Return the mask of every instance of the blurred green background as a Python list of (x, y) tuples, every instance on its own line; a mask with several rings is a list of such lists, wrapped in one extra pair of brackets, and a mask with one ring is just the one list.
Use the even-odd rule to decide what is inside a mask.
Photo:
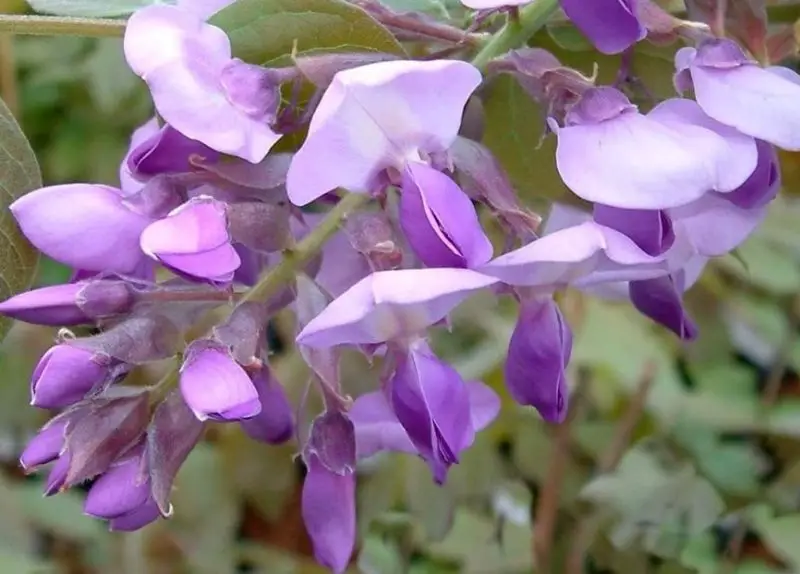
[[(458, 310), (453, 335), (436, 340), (437, 351), (456, 365), (465, 377), (483, 379), (505, 397), (502, 417), (478, 438), (443, 488), (434, 485), (423, 462), (408, 457), (382, 456), (360, 467), (358, 503), (361, 538), (351, 571), (367, 574), (520, 574), (534, 571), (534, 555), (549, 554), (553, 573), (702, 574), (763, 574), (800, 570), (800, 203), (800, 157), (783, 154), (784, 194), (772, 207), (766, 223), (736, 254), (712, 263), (687, 300), (702, 333), (696, 344), (684, 345), (625, 306), (605, 303), (573, 291), (563, 294), (560, 302), (576, 336), (570, 375), (575, 391), (571, 421), (560, 428), (544, 424), (532, 410), (516, 408), (503, 393), (502, 362), (515, 311), (478, 298)], [(40, 476), (23, 476), (16, 461), (25, 442), (46, 419), (43, 413), (28, 406), (28, 380), (34, 364), (56, 335), (53, 329), (15, 324), (0, 351), (0, 574), (47, 573), (234, 573), (297, 574), (323, 571), (314, 564), (298, 508), (302, 469), (293, 459), (296, 446), (270, 447), (250, 441), (235, 425), (212, 427), (179, 474), (174, 495), (175, 516), (132, 534), (111, 534), (102, 523), (83, 516), (81, 488), (44, 500)], [(153, 114), (146, 90), (125, 64), (119, 39), (4, 37), (0, 41), (2, 96), (14, 111), (37, 154), (46, 184), (83, 181), (117, 184), (118, 169), (131, 132)], [(497, 126), (538, 122), (536, 106), (522, 99), (515, 85), (504, 81), (494, 85), (485, 106), (487, 117), (505, 118), (505, 123), (488, 123), (484, 141), (496, 151), (529, 204), (542, 205), (564, 191), (554, 172), (552, 141), (538, 149), (538, 133), (531, 129), (514, 139)], [(568, 31), (553, 28), (537, 42), (556, 51), (563, 61), (588, 73), (598, 61), (602, 78), (614, 77), (616, 62), (587, 53), (585, 43)], [(670, 92), (671, 48), (643, 47), (637, 57), (638, 72), (654, 93)], [(273, 358), (275, 370), (296, 400), (308, 376), (298, 354), (289, 345)], [(348, 390), (355, 395), (375, 382), (362, 377), (363, 364), (354, 356), (344, 365)], [(37, 285), (64, 282), (69, 271), (50, 261), (41, 262)], [(288, 341), (292, 322), (281, 316), (275, 322), (276, 335)], [(0, 0), (0, 13), (26, 9), (22, 2)], [(786, 64), (795, 65), (796, 42), (789, 32)], [(439, 10), (445, 3), (417, 2)], [(503, 154), (506, 140), (516, 146)]]

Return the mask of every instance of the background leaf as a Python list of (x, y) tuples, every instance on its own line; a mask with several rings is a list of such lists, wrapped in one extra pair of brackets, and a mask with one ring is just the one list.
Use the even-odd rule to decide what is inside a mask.
[[(42, 185), (38, 164), (35, 155), (23, 133), (7, 106), (0, 99), (0, 298), (4, 299), (29, 287), (35, 276), (38, 254), (22, 235), (8, 209), (9, 205), (17, 198)], [(0, 321), (0, 338), (4, 337), (10, 327), (11, 321), (3, 317)]]
[(210, 22), (226, 31), (231, 40), (234, 55), (250, 63), (267, 64), (292, 53), (295, 46), (298, 53), (323, 49), (332, 51), (369, 50), (403, 54), (403, 49), (391, 33), (360, 8), (340, 0), (238, 0), (211, 18)]
[(27, 0), (31, 7), (37, 12), (61, 16), (84, 17), (115, 17), (126, 16), (143, 7), (155, 4), (173, 4), (173, 2), (161, 0)]

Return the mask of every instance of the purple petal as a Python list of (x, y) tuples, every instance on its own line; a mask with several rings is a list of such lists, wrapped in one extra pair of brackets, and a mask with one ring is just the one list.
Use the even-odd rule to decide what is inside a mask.
[(127, 532), (138, 530), (158, 519), (160, 515), (158, 507), (151, 498), (146, 503), (126, 514), (114, 518), (110, 520), (109, 525), (110, 530), (114, 531)]
[(483, 231), (475, 209), (471, 201), (452, 179), (427, 165), (410, 161), (403, 174), (403, 191), (400, 203), (400, 223), (411, 246), (424, 264), (431, 267), (473, 267), (486, 263), (492, 257), (493, 247)]
[(70, 452), (64, 452), (56, 461), (49, 473), (45, 484), (44, 495), (49, 496), (56, 494), (61, 491), (65, 487), (71, 461)]
[(497, 279), (466, 269), (430, 268), (386, 271), (374, 273), (362, 280), (332, 302), (301, 331), (297, 338), (298, 343), (312, 347), (325, 347), (343, 344), (364, 344), (385, 342), (401, 336), (414, 334), (441, 320), (454, 308), (476, 291), (497, 283)]
[(593, 218), (599, 224), (618, 231), (633, 240), (635, 244), (650, 256), (659, 256), (671, 247), (675, 239), (672, 222), (667, 212), (660, 210), (634, 210), (615, 208), (595, 203)]
[(488, 386), (479, 381), (467, 381), (466, 385), (469, 398), (472, 426), (476, 432), (481, 431), (492, 423), (499, 414), (501, 406), (501, 401), (497, 393)]
[(215, 346), (204, 340), (197, 340), (187, 349), (184, 362), (180, 371), (180, 389), (186, 403), (200, 421), (210, 418), (223, 421), (244, 419), (256, 416), (261, 410), (258, 392), (247, 374), (224, 349)]
[(464, 107), (469, 97), (481, 82), (480, 72), (468, 63), (458, 61), (436, 60), (423, 62), (398, 60), (367, 65), (339, 72), (323, 96), (311, 121), (307, 138), (295, 156), (287, 177), (287, 190), (292, 203), (303, 206), (339, 186), (354, 192), (370, 192), (379, 172), (391, 166), (401, 170), (406, 161), (418, 158), (418, 151), (431, 152), (447, 150), (457, 135)]
[(56, 285), (42, 288), (22, 293), (0, 303), (0, 313), (12, 318), (34, 324), (58, 326), (76, 325), (89, 321), (87, 317), (78, 306), (76, 302), (77, 296), (84, 284), (74, 284)]
[(601, 52), (607, 54), (616, 54), (624, 51), (647, 35), (647, 30), (640, 22), (635, 13), (635, 0), (593, 0), (588, 2), (584, 0), (560, 0), (561, 6), (567, 16), (572, 22), (592, 43)]
[(471, 420), (469, 394), (465, 383), (454, 369), (436, 357), (424, 343), (420, 343), (409, 351), (401, 360), (390, 382), (390, 389), (392, 409), (417, 450), (430, 466), (437, 482), (443, 482), (450, 465), (458, 462), (460, 452), (472, 442), (475, 432)]
[(747, 180), (738, 188), (723, 196), (726, 200), (743, 209), (753, 209), (765, 206), (775, 198), (780, 190), (781, 180), (777, 153), (773, 146), (762, 140), (756, 140), (758, 152), (758, 160), (756, 168)]
[(96, 480), (89, 491), (84, 504), (84, 512), (88, 515), (103, 519), (112, 519), (133, 512), (146, 503), (150, 495), (150, 486), (143, 468), (141, 456), (133, 456), (113, 466)]
[(193, 156), (200, 156), (206, 161), (212, 162), (218, 160), (219, 154), (203, 144), (188, 138), (169, 125), (165, 125), (146, 139), (131, 149), (127, 159), (127, 167), (129, 172), (142, 178), (146, 178), (161, 174), (185, 173), (195, 170), (189, 160)]
[(535, 407), (546, 421), (559, 424), (567, 417), (568, 391), (565, 371), (572, 352), (572, 334), (557, 305), (551, 298), (526, 301), (521, 307), (519, 318), (511, 337), (505, 368), (506, 385), (512, 398), (520, 404)]
[(683, 340), (691, 341), (697, 337), (697, 327), (682, 305), (682, 279), (671, 276), (660, 277), (660, 278), (631, 282), (629, 289), (630, 298), (637, 310), (654, 321), (668, 328)]
[(601, 281), (623, 280), (627, 278), (649, 277), (662, 274), (667, 263), (662, 258), (652, 257), (640, 249), (631, 239), (620, 233), (590, 221), (576, 226), (562, 229), (537, 239), (525, 246), (497, 258), (478, 269), (483, 273), (493, 276), (511, 285), (544, 287), (557, 287), (582, 280)]
[(63, 449), (66, 426), (66, 419), (47, 425), (40, 430), (38, 434), (31, 439), (20, 457), (20, 463), (27, 472), (37, 466), (43, 465), (56, 459)]
[(201, 197), (191, 200), (171, 213), (169, 217), (152, 223), (141, 234), (141, 249), (150, 256), (175, 269), (188, 275), (223, 282), (230, 281), (241, 262), (238, 254), (231, 243), (224, 204), (207, 197)]
[(159, 133), (160, 129), (157, 117), (153, 117), (134, 131), (131, 137), (128, 151), (120, 166), (119, 175), (121, 191), (124, 197), (139, 191), (144, 184), (135, 177), (130, 168), (130, 158), (133, 152), (146, 141)]
[(264, 366), (252, 379), (252, 383), (257, 391), (262, 410), (256, 416), (239, 422), (242, 428), (252, 439), (274, 444), (280, 444), (290, 439), (294, 430), (294, 416), (292, 407), (280, 382), (274, 379), (268, 367)]
[(756, 142), (752, 137), (746, 135), (707, 116), (696, 102), (683, 98), (673, 98), (658, 105), (650, 112), (647, 117), (681, 130), (686, 130), (686, 138), (691, 141), (696, 153), (702, 153), (711, 158), (717, 158), (715, 166), (716, 175), (713, 189), (722, 192), (732, 191), (744, 183), (756, 168), (758, 157)]
[[(683, 127), (679, 130), (642, 115), (632, 109), (625, 109), (620, 113), (615, 113), (627, 100), (614, 88), (598, 88), (589, 90), (569, 113), (567, 126), (557, 130), (558, 141), (556, 155), (557, 168), (566, 185), (583, 199), (616, 207), (632, 209), (660, 209), (684, 204), (694, 200), (715, 187), (717, 155), (709, 155), (708, 142), (713, 134), (700, 128)], [(692, 135), (703, 136), (698, 142), (686, 139), (690, 130)], [(716, 154), (723, 153), (719, 145), (710, 150)], [(598, 121), (586, 122), (587, 118), (598, 118)]]
[(374, 391), (360, 396), (354, 402), (348, 414), (355, 427), (358, 459), (371, 456), (380, 451), (396, 451), (416, 454), (417, 450), (405, 430), (397, 419), (386, 397), (382, 391)]
[(34, 370), (31, 381), (31, 404), (38, 407), (52, 409), (63, 408), (81, 400), (88, 392), (102, 384), (109, 375), (109, 364), (91, 351), (63, 343), (50, 348), (42, 357)]
[(778, 73), (763, 69), (753, 62), (731, 57), (729, 62), (713, 62), (709, 53), (733, 46), (741, 54), (740, 50), (731, 40), (712, 40), (700, 46), (689, 68), (696, 98), (700, 105), (707, 114), (718, 121), (733, 127), (744, 133), (791, 151), (800, 150), (800, 110), (797, 105), (800, 94), (800, 79), (796, 79), (795, 73), (790, 80), (788, 71)]
[(138, 244), (141, 232), (150, 223), (149, 219), (128, 209), (123, 203), (120, 191), (107, 186), (83, 184), (68, 184), (42, 188), (25, 195), (11, 204), (10, 209), (22, 231), (35, 247), (50, 257), (71, 267), (90, 271), (128, 274), (140, 266), (143, 256)]
[(312, 455), (307, 462), (308, 472), (305, 478), (302, 494), (302, 514), (305, 525), (314, 547), (314, 554), (317, 561), (337, 574), (343, 573), (348, 565), (354, 548), (356, 532), (355, 473), (335, 474), (324, 467), (316, 456)]

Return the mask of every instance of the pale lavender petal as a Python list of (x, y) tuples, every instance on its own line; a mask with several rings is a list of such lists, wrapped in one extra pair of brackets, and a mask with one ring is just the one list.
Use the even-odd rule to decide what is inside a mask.
[(497, 283), (497, 279), (477, 272), (465, 269), (431, 268), (384, 271), (374, 273), (359, 282), (332, 302), (300, 332), (297, 338), (298, 343), (313, 347), (324, 347), (345, 344), (360, 344), (381, 343), (401, 336), (414, 334), (441, 320), (454, 308), (476, 291)]
[[(717, 156), (709, 154), (707, 137), (696, 141), (687, 139), (688, 131), (706, 136), (707, 130), (683, 128), (679, 130), (642, 115), (633, 109), (622, 94), (612, 88), (596, 88), (588, 91), (576, 106), (570, 110), (566, 127), (558, 129), (556, 157), (557, 168), (566, 185), (576, 194), (586, 200), (616, 207), (634, 209), (660, 209), (684, 204), (694, 200), (715, 187)], [(718, 146), (709, 151), (722, 153)]]
[(342, 475), (331, 472), (322, 465), (314, 454), (307, 463), (308, 471), (304, 482), (302, 496), (302, 514), (305, 525), (314, 547), (314, 554), (317, 561), (337, 574), (343, 573), (348, 565), (354, 548), (356, 532), (355, 475), (351, 471)]
[(671, 211), (677, 234), (685, 238), (693, 247), (697, 254), (708, 257), (719, 256), (726, 254), (742, 243), (754, 231), (766, 215), (766, 208), (742, 209), (727, 201), (720, 195), (709, 194), (696, 202)]
[(493, 276), (508, 284), (521, 286), (554, 287), (562, 286), (592, 275), (594, 281), (608, 281), (650, 277), (662, 274), (666, 265), (662, 257), (653, 257), (644, 252), (629, 238), (618, 232), (590, 221), (573, 227), (565, 228), (535, 240), (527, 245), (497, 258), (478, 269), (482, 273)]
[(555, 301), (548, 299), (527, 301), (521, 307), (518, 321), (510, 340), (505, 369), (505, 381), (511, 397), (520, 404), (535, 407), (546, 421), (560, 424), (566, 417), (568, 401), (568, 390), (566, 378), (566, 368), (572, 352), (572, 334)]
[(11, 204), (10, 209), (22, 231), (35, 247), (50, 257), (71, 267), (88, 271), (102, 271), (126, 274), (138, 269), (144, 257), (139, 245), (139, 235), (150, 222), (148, 218), (132, 211), (123, 204), (121, 194), (118, 189), (100, 185), (78, 184), (68, 184), (42, 188), (25, 195)]
[(464, 107), (469, 97), (481, 82), (481, 73), (466, 62), (441, 60), (411, 62), (402, 60), (376, 63), (339, 72), (322, 98), (310, 124), (307, 138), (295, 156), (287, 177), (287, 190), (292, 203), (303, 206), (339, 186), (354, 192), (371, 192), (379, 172), (389, 167), (401, 169), (406, 161), (417, 159), (419, 151), (429, 152), (444, 151), (451, 145), (457, 135)]
[(223, 421), (245, 419), (258, 415), (262, 409), (258, 393), (249, 376), (224, 349), (200, 340), (192, 344), (187, 350), (180, 372), (180, 389), (186, 403), (198, 419), (202, 421), (210, 418)]
[(238, 254), (232, 245), (228, 229), (228, 223), (224, 204), (207, 197), (199, 197), (191, 200), (171, 213), (168, 217), (152, 223), (141, 233), (141, 249), (155, 259), (187, 275), (224, 282), (232, 280), (234, 271), (238, 268), (241, 262)]
[(560, 4), (566, 15), (572, 22), (592, 43), (601, 52), (607, 54), (616, 54), (622, 52), (644, 38), (648, 32), (636, 16), (636, 0), (560, 0)]
[(360, 396), (355, 400), (348, 414), (355, 426), (358, 459), (369, 457), (380, 451), (395, 451), (416, 454), (417, 450), (405, 430), (397, 419), (386, 397), (382, 391), (374, 391)]
[(216, 151), (233, 155), (254, 163), (260, 162), (281, 136), (273, 131), (263, 117), (251, 116), (228, 99), (220, 82), (222, 70), (206, 59), (204, 54), (198, 54), (181, 61), (166, 63), (151, 71), (146, 78), (156, 107), (160, 115), (172, 126), (190, 139), (199, 141)]
[(479, 381), (466, 381), (466, 385), (469, 398), (472, 426), (476, 432), (481, 431), (492, 423), (499, 414), (501, 406), (501, 402), (500, 398), (495, 391), (485, 384)]
[(716, 158), (715, 169), (716, 175), (713, 189), (722, 192), (732, 191), (744, 183), (756, 168), (758, 157), (756, 142), (753, 138), (742, 133), (707, 116), (695, 101), (683, 98), (674, 98), (663, 102), (650, 111), (647, 117), (669, 125), (679, 130), (686, 130), (685, 135), (686, 139), (691, 142), (696, 154), (704, 154), (710, 158)]
[(403, 191), (400, 203), (400, 222), (409, 243), (424, 264), (431, 267), (475, 267), (488, 262), (493, 253), (492, 244), (481, 227), (476, 210), (469, 198), (450, 177), (422, 163), (410, 161), (403, 174)]
[(712, 40), (701, 46), (689, 68), (697, 101), (706, 113), (718, 121), (736, 128), (741, 132), (766, 141), (785, 149), (795, 151), (800, 150), (800, 108), (796, 105), (800, 95), (800, 81), (789, 77), (789, 71), (777, 73), (762, 68), (752, 61), (745, 60), (740, 48), (736, 47), (737, 54), (731, 54), (728, 61), (717, 61), (716, 53), (728, 49), (731, 45), (736, 46), (731, 40)]
[(200, 53), (209, 60), (209, 64), (220, 65), (231, 57), (230, 41), (227, 36), (221, 29), (207, 24), (199, 16), (172, 6), (154, 5), (136, 11), (127, 21), (124, 40), (124, 52), (129, 65), (136, 74), (146, 79), (150, 73), (166, 64), (186, 59)]

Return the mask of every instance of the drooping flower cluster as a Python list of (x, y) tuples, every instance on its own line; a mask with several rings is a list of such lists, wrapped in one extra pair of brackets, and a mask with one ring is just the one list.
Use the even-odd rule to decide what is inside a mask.
[[(697, 332), (681, 301), (709, 258), (729, 253), (755, 229), (779, 188), (776, 147), (800, 150), (800, 77), (783, 68), (760, 68), (731, 40), (706, 37), (677, 53), (675, 83), (681, 93), (644, 113), (616, 86), (598, 86), (539, 48), (521, 48), (494, 59), (486, 72), (459, 60), (409, 60), (387, 55), (309, 56), (288, 68), (265, 68), (233, 58), (227, 35), (204, 20), (227, 1), (145, 7), (130, 18), (124, 51), (131, 67), (149, 86), (158, 115), (135, 132), (120, 171), (120, 188), (85, 183), (45, 187), (20, 198), (10, 208), (22, 231), (41, 252), (75, 269), (73, 282), (20, 294), (0, 304), (1, 313), (29, 322), (70, 327), (41, 359), (31, 380), (32, 405), (60, 411), (30, 443), (21, 460), (27, 470), (51, 463), (47, 495), (94, 478), (84, 509), (119, 530), (133, 530), (170, 513), (169, 494), (175, 474), (201, 436), (206, 421), (236, 422), (254, 439), (277, 444), (295, 435), (293, 408), (269, 367), (265, 331), (270, 317), (287, 307), (297, 315), (297, 344), (325, 406), (301, 432), (298, 450), (308, 470), (303, 492), (303, 515), (319, 561), (338, 573), (346, 568), (356, 540), (355, 481), (359, 461), (385, 450), (422, 457), (438, 483), (500, 410), (497, 394), (481, 382), (466, 380), (430, 348), (429, 335), (465, 300), (480, 290), (518, 301), (519, 317), (509, 341), (504, 375), (510, 396), (551, 422), (563, 421), (568, 407), (567, 371), (573, 335), (552, 295), (569, 286), (601, 295), (627, 298), (642, 313), (689, 341)], [(556, 163), (564, 184), (592, 210), (553, 206), (544, 229), (520, 203), (496, 159), (479, 143), (459, 134), (466, 104), (498, 73), (510, 73), (545, 110), (557, 142)], [(645, 37), (648, 26), (635, 1), (598, 0), (596, 11), (583, 2), (562, 0), (563, 10), (602, 52), (620, 52)], [(343, 347), (366, 354), (380, 372), (380, 388), (351, 400), (339, 369)], [(181, 364), (148, 388), (125, 385), (126, 376), (137, 367), (178, 357)], [(308, 81), (319, 90), (303, 113), (281, 100), (281, 86)], [(202, 337), (185, 344), (186, 333), (208, 309), (229, 306), (227, 318)], [(308, 128), (302, 144), (293, 154), (271, 151), (284, 134)], [(493, 243), (480, 215), (493, 216), (504, 237)], [(484, 10), (527, 3), (468, 1), (465, 5)], [(79, 325), (99, 325), (99, 334), (84, 334)]]

